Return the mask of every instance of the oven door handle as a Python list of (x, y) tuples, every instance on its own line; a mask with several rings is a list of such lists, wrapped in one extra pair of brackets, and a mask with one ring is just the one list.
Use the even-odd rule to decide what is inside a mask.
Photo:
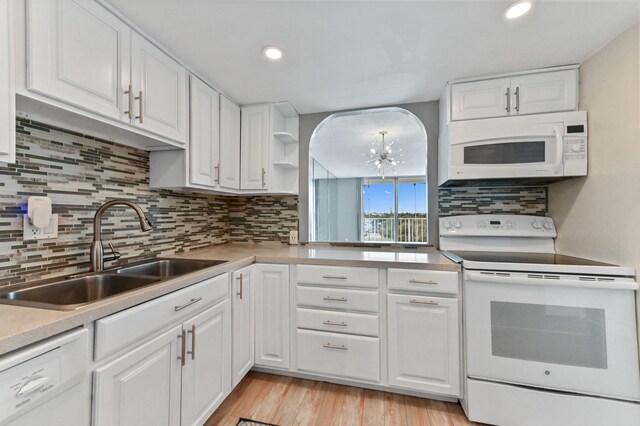
[[(466, 271), (465, 278), (466, 283), (472, 282), (506, 284), (529, 285), (565, 287), (625, 290), (638, 290), (639, 284), (633, 281), (580, 281), (576, 276), (576, 280), (568, 279), (544, 278), (532, 278), (517, 276), (499, 276), (489, 273)], [(542, 276), (546, 274), (538, 274)]]

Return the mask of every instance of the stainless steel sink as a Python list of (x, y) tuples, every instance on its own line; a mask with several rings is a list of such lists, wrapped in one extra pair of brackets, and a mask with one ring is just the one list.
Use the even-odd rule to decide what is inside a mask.
[(224, 263), (225, 261), (212, 260), (162, 259), (124, 267), (115, 270), (89, 274), (28, 285), (19, 285), (0, 295), (0, 303), (59, 310), (71, 310), (93, 302), (160, 282), (164, 280), (197, 271)]
[(96, 274), (73, 279), (48, 283), (16, 290), (0, 295), (0, 299), (4, 302), (24, 306), (62, 310), (70, 310), (86, 304), (159, 282), (159, 278), (110, 274)]
[(163, 278), (175, 277), (225, 263), (227, 261), (213, 260), (170, 259), (162, 259), (137, 265), (123, 267), (114, 272), (123, 274), (149, 276)]

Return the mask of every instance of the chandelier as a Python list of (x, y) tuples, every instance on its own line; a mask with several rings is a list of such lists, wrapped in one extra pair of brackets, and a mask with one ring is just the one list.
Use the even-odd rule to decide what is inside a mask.
[[(380, 131), (381, 139), (379, 143), (376, 137), (370, 150), (369, 159), (366, 164), (374, 164), (375, 168), (376, 174), (385, 177), (385, 169), (390, 169), (395, 175), (396, 173), (395, 166), (401, 163), (401, 161), (394, 157), (392, 148), (398, 141), (397, 139), (385, 145), (385, 135), (389, 133), (386, 131)], [(400, 157), (398, 153), (402, 150), (398, 150), (397, 156)]]

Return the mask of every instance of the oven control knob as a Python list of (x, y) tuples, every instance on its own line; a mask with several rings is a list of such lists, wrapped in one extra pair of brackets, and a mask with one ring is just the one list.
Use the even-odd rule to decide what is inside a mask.
[(549, 222), (544, 222), (544, 224), (543, 225), (546, 230), (551, 230), (553, 228), (551, 223)]
[(450, 229), (452, 226), (450, 222), (444, 222), (444, 225), (443, 225), (445, 229)]
[(581, 149), (581, 145), (579, 144), (575, 144), (571, 145), (571, 151), (576, 153), (580, 151)]
[(540, 229), (541, 226), (539, 222), (534, 221), (533, 223), (532, 221), (532, 227), (535, 229)]
[(460, 221), (456, 221), (454, 225), (456, 229), (462, 228), (463, 225), (462, 224)]

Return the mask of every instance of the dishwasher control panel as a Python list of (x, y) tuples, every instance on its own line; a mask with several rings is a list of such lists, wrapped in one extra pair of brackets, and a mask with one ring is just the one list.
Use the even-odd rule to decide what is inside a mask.
[(43, 341), (13, 353), (0, 357), (0, 424), (17, 417), (31, 408), (50, 400), (61, 393), (82, 381), (88, 368), (88, 331), (84, 329), (78, 329)]

